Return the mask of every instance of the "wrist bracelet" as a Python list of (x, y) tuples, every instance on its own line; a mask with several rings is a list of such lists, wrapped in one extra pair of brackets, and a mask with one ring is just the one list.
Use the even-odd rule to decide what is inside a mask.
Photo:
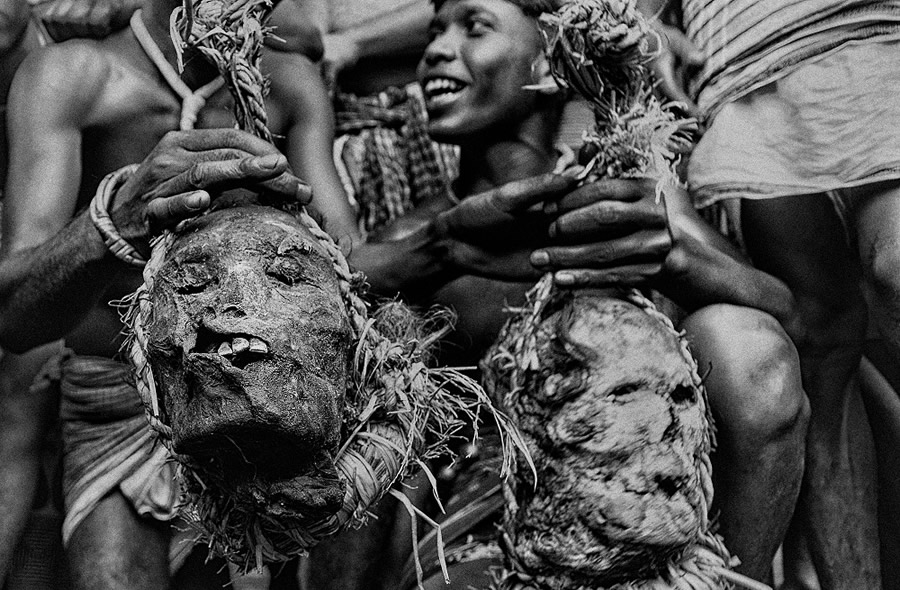
[(133, 266), (143, 268), (147, 261), (135, 248), (120, 235), (108, 213), (108, 209), (118, 189), (123, 184), (127, 181), (139, 165), (133, 164), (124, 167), (105, 176), (99, 185), (89, 207), (89, 211), (91, 219), (101, 236), (108, 250), (119, 259)]

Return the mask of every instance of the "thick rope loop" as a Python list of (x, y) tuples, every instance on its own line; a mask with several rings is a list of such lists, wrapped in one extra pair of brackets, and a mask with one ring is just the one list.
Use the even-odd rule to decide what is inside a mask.
[(138, 167), (137, 163), (122, 168), (109, 174), (102, 179), (89, 206), (89, 214), (94, 225), (100, 234), (108, 250), (119, 259), (130, 265), (142, 268), (146, 265), (146, 259), (126, 240), (119, 233), (108, 212), (117, 191), (131, 176)]

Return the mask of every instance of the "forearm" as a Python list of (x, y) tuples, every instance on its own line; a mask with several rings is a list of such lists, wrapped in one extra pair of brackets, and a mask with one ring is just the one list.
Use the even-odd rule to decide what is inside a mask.
[(61, 338), (74, 328), (101, 297), (107, 285), (127, 267), (108, 252), (88, 215), (84, 212), (76, 217), (50, 240), (38, 246), (8, 253), (0, 263), (0, 346), (15, 351), (24, 351), (40, 344)]
[(446, 261), (445, 249), (433, 224), (429, 222), (408, 233), (394, 238), (362, 243), (353, 249), (349, 258), (349, 265), (365, 274), (372, 294), (391, 298), (399, 295), (413, 303), (427, 300), (435, 291), (458, 275)]
[(692, 241), (690, 245), (680, 245), (671, 252), (666, 262), (666, 270), (655, 286), (662, 292), (687, 310), (692, 311), (711, 304), (726, 303), (758, 309), (775, 317), (790, 335), (795, 336), (798, 325), (796, 303), (788, 287), (778, 279), (753, 267), (749, 264), (703, 242)]

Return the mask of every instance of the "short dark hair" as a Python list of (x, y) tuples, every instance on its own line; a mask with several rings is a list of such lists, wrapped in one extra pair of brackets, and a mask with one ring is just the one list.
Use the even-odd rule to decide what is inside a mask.
[[(533, 17), (537, 17), (546, 12), (552, 12), (559, 8), (562, 4), (564, 0), (505, 0), (517, 6), (527, 15)], [(447, 0), (432, 0), (436, 11), (440, 10), (441, 7)]]

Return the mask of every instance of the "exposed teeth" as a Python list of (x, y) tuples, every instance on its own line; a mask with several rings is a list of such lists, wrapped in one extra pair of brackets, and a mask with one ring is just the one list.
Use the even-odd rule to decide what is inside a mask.
[(217, 352), (221, 356), (230, 356), (234, 353), (231, 344), (228, 342), (224, 342), (219, 345)]
[(240, 354), (249, 350), (250, 348), (250, 342), (246, 338), (240, 337), (235, 337), (232, 342), (232, 349), (234, 354)]
[(463, 85), (455, 80), (444, 78), (432, 78), (426, 82), (424, 89), (426, 93), (430, 95), (448, 92), (456, 92), (462, 89)]
[(250, 338), (249, 345), (249, 351), (256, 353), (264, 354), (268, 352), (268, 347), (265, 342), (258, 338)]

